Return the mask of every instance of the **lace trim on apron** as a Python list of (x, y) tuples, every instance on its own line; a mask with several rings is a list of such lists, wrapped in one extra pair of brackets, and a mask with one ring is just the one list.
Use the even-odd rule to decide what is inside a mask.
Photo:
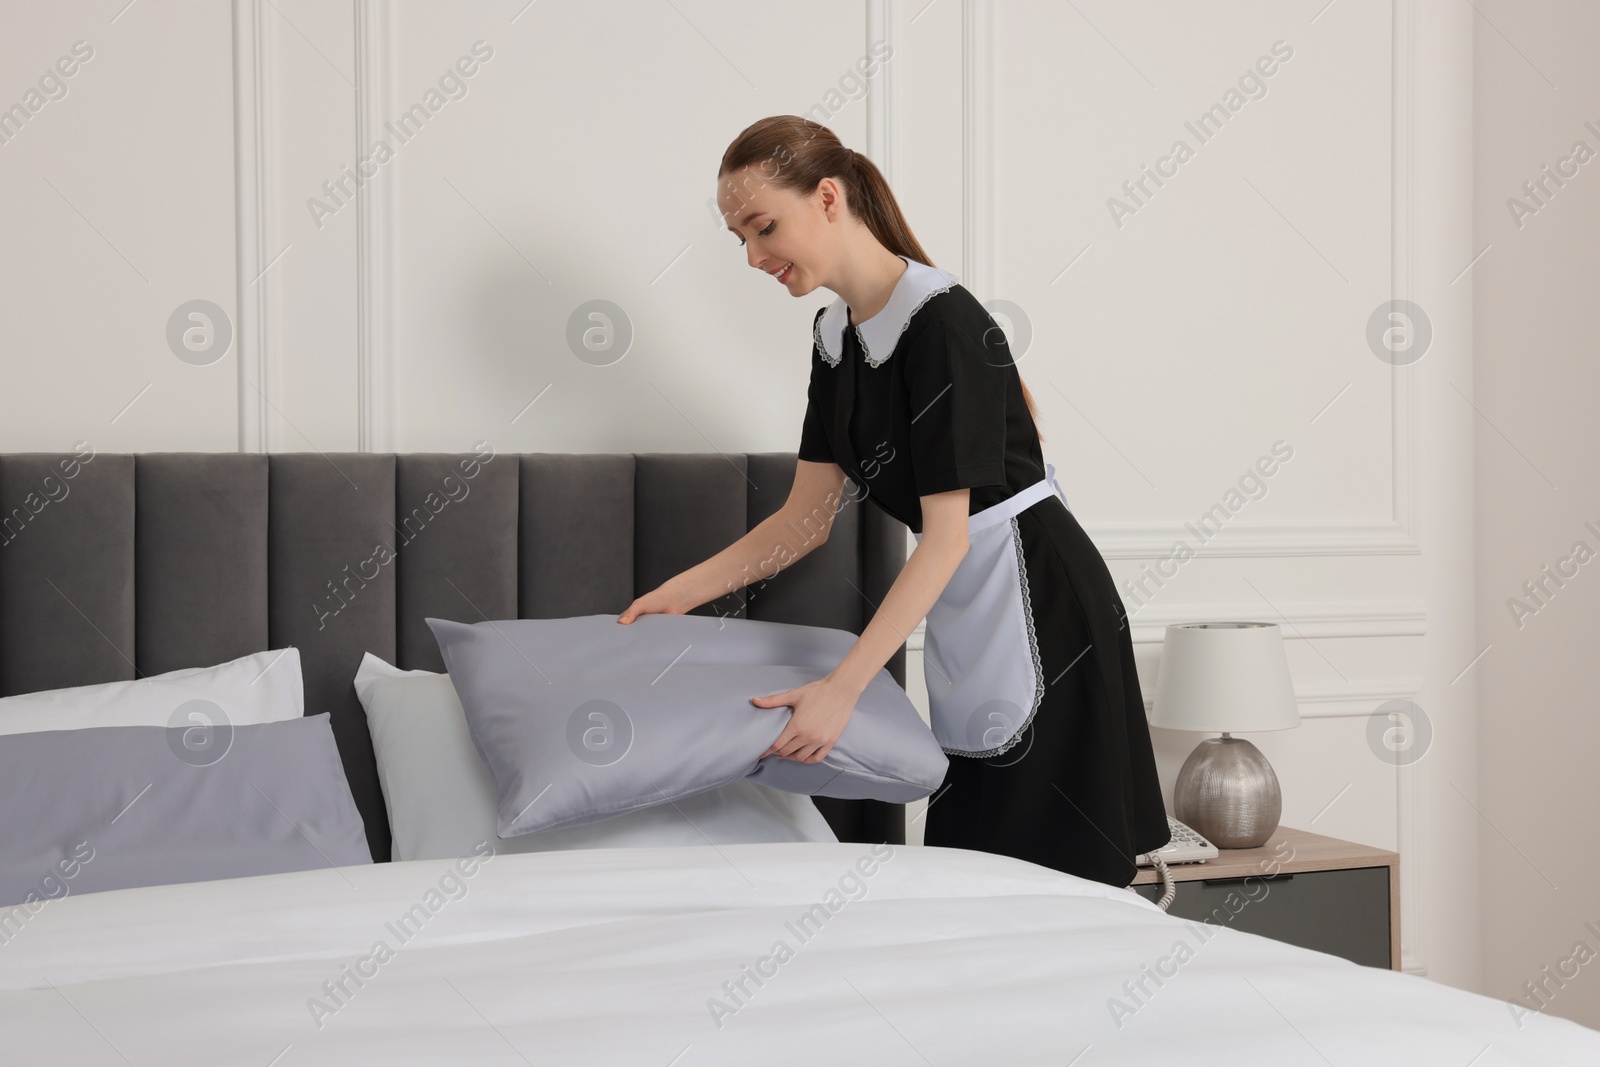
[(1046, 687), (1027, 561), (1021, 537), (1018, 515), (1050, 495), (1067, 502), (1056, 480), (1053, 462), (1045, 461), (1046, 477), (968, 518), (969, 550), (927, 615), (923, 670), (928, 683), (931, 727), (945, 754), (980, 758), (1003, 754), (1021, 742), (1042, 704)]
[(1020, 727), (1011, 739), (994, 748), (978, 752), (970, 752), (952, 748), (943, 748), (946, 754), (973, 757), (984, 757), (1003, 754), (1023, 740), (1042, 702), (1046, 683), (1043, 674), (1042, 660), (1039, 651), (1026, 563), (1020, 539), (1020, 533), (1016, 517), (1012, 516), (1009, 520), (1012, 531), (1012, 542), (1015, 552), (1021, 581), (1020, 585), (1024, 617), (1030, 654), (1036, 680), (1036, 688), (1032, 703)]

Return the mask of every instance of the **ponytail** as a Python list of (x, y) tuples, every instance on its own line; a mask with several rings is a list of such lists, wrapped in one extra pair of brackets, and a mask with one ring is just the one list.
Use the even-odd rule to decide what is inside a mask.
[[(749, 166), (757, 166), (766, 182), (808, 196), (824, 177), (833, 177), (844, 185), (849, 209), (889, 252), (931, 266), (935, 265), (914, 236), (883, 174), (870, 159), (845, 147), (831, 130), (816, 122), (798, 116), (787, 115), (764, 118), (743, 130), (726, 149), (718, 171), (718, 180)], [(1037, 429), (1038, 416), (1033, 398), (1018, 374), (1023, 396)]]

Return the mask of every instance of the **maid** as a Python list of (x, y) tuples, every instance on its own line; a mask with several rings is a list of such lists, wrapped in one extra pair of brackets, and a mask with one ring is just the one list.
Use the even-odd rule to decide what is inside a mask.
[[(860, 690), (926, 614), (924, 666), (933, 732), (951, 761), (945, 783), (929, 799), (923, 843), (1004, 854), (1120, 887), (1133, 881), (1136, 855), (1170, 840), (1124, 606), (1103, 559), (1074, 516), (1043, 453), (1030, 398), (1010, 355), (1004, 334), (974, 295), (932, 262), (915, 239), (879, 170), (820, 125), (791, 115), (754, 123), (730, 145), (719, 172), (719, 207), (750, 261), (798, 297), (824, 287), (840, 295), (813, 319), (808, 402), (798, 449), (797, 490), (841, 486), (846, 474), (875, 506), (912, 529), (919, 545), (848, 657), (830, 678), (757, 701), (759, 706), (793, 705), (791, 722), (767, 753), (818, 760), (841, 732)], [(967, 552), (958, 552), (965, 518)]]

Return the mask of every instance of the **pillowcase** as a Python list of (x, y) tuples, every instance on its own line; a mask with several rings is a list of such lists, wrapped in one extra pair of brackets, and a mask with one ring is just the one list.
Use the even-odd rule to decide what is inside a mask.
[(363, 823), (355, 805), (332, 734), (328, 712), (292, 720), (206, 729), (207, 744), (196, 743), (195, 728), (138, 726), (31, 732), (0, 736), (0, 905), (31, 904), (73, 893), (239, 877), (372, 862)]
[[(490, 776), (474, 747), (464, 711), (448, 675), (424, 670), (402, 670), (367, 652), (355, 676), (355, 688), (365, 710), (393, 837), (392, 860), (457, 858), (472, 854), (475, 843), (496, 838), (496, 795)], [(589, 848), (658, 847), (784, 841), (838, 841), (837, 836), (809, 796), (779, 791), (745, 779), (670, 803), (657, 804), (588, 824), (518, 836), (497, 845), (497, 851), (508, 853)]]
[(792, 713), (789, 707), (761, 708), (749, 702), (755, 696), (781, 692), (824, 676), (842, 660), (857, 638), (844, 630), (767, 621), (690, 615), (647, 614), (624, 626), (614, 613), (558, 619), (493, 620), (468, 624), (427, 617), (464, 710), (475, 747), (489, 771), (498, 798), (497, 831), (501, 838), (577, 825), (707, 791), (746, 777), (785, 792), (904, 803), (927, 796), (942, 783), (949, 761), (903, 689), (883, 667), (862, 693), (846, 727), (826, 758), (816, 764), (761, 754), (781, 734)]
[(304, 693), (299, 650), (293, 646), (240, 657), (215, 666), (187, 668), (138, 679), (33, 692), (0, 699), (0, 734), (119, 726), (220, 725), (227, 723), (237, 726), (301, 718), (304, 713)]

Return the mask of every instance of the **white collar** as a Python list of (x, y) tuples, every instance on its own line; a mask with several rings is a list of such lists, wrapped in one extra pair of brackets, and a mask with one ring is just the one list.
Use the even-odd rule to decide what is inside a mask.
[[(884, 308), (866, 321), (855, 325), (858, 340), (868, 365), (878, 367), (891, 355), (898, 340), (917, 310), (931, 297), (947, 290), (957, 282), (957, 275), (900, 255), (907, 265)], [(839, 296), (821, 314), (814, 329), (814, 339), (823, 359), (831, 366), (837, 367), (842, 359), (844, 330), (848, 322), (848, 304)]]

